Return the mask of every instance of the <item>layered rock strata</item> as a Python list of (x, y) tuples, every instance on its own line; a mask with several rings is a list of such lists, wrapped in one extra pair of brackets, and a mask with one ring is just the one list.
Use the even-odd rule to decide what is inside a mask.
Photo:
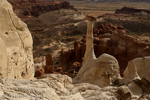
[(0, 64), (0, 77), (5, 79), (8, 78), (13, 78), (17, 79), (24, 78), (28, 79), (33, 78), (34, 74), (33, 60), (32, 49), (32, 43), (33, 45), (32, 37), (28, 29), (26, 24), (19, 19), (14, 13), (12, 9), (12, 6), (6, 1), (8, 0), (1, 0), (0, 3), (0, 16), (1, 14), (0, 23), (0, 57), (1, 61)]
[(8, 2), (10, 2), (12, 4), (14, 11), (17, 15), (19, 17), (24, 21), (31, 17), (32, 16), (36, 17), (42, 14), (43, 13), (56, 10), (65, 9), (72, 9), (76, 11), (78, 11), (67, 1), (53, 1), (37, 0), (8, 0)]

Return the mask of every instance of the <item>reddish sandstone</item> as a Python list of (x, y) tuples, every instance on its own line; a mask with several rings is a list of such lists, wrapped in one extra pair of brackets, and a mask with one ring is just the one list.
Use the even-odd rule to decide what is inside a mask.
[(54, 66), (53, 59), (51, 55), (52, 54), (47, 54), (46, 57), (46, 62), (45, 73), (53, 73), (54, 71)]
[(75, 9), (74, 6), (70, 5), (71, 4), (67, 1), (54, 1), (38, 0), (8, 0), (8, 1), (13, 7), (14, 12), (16, 13), (18, 17), (19, 17), (24, 21), (30, 18), (31, 16), (36, 17), (42, 14), (43, 13), (56, 10), (65, 9), (71, 9), (77, 11), (76, 7)]
[(62, 67), (60, 67), (56, 69), (56, 72), (59, 73), (63, 74), (63, 70)]
[[(129, 61), (134, 59), (134, 58), (146, 56), (150, 56), (150, 44), (143, 42), (140, 41), (132, 36), (126, 35), (126, 33), (122, 26), (114, 26), (111, 24), (105, 26), (101, 24), (99, 24), (97, 30), (99, 31), (99, 35), (96, 37), (94, 37), (94, 51), (96, 55), (96, 57), (98, 57), (102, 54), (105, 53), (109, 54), (113, 56), (118, 60), (120, 66), (121, 76)], [(65, 66), (69, 69), (77, 68), (76, 67), (76, 65), (74, 65), (74, 62), (78, 62), (82, 64), (83, 58), (84, 60), (84, 55), (86, 47), (85, 42), (86, 37), (84, 35), (80, 42), (78, 42), (76, 41), (74, 45), (74, 49), (72, 49), (72, 58), (67, 59), (66, 58), (64, 54), (61, 54), (61, 59), (66, 59), (65, 62), (64, 60), (60, 60), (60, 63), (64, 62), (63, 63), (62, 67), (63, 66)], [(66, 51), (66, 53), (70, 52), (71, 51)], [(73, 58), (74, 58), (74, 60), (70, 60)], [(71, 53), (70, 54), (71, 56)], [(61, 67), (61, 64), (60, 65)]]
[(35, 73), (34, 77), (38, 78), (39, 77), (45, 74), (45, 70), (43, 69), (39, 69), (41, 70), (37, 70)]

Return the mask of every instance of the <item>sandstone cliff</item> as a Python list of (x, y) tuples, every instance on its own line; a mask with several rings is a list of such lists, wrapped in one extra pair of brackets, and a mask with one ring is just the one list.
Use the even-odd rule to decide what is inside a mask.
[(36, 17), (42, 14), (43, 13), (55, 10), (66, 9), (72, 9), (76, 11), (78, 11), (67, 1), (53, 1), (37, 0), (8, 0), (8, 2), (10, 2), (12, 4), (14, 12), (16, 13), (18, 17), (19, 17), (24, 21), (33, 16)]
[(14, 13), (12, 9), (12, 6), (6, 1), (8, 0), (1, 0), (0, 3), (0, 16), (1, 14), (0, 23), (0, 61), (1, 59), (0, 66), (0, 78), (5, 78), (3, 79), (10, 78), (16, 78), (14, 79), (24, 78), (28, 79), (33, 78), (34, 74), (33, 60), (32, 51), (32, 43), (33, 45), (32, 37), (28, 29), (26, 24), (19, 19)]

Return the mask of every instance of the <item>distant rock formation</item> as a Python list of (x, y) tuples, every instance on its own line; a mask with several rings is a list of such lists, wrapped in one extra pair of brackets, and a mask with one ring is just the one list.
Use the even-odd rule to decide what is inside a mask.
[(67, 1), (53, 1), (37, 0), (8, 0), (8, 2), (10, 2), (12, 4), (14, 12), (16, 13), (18, 17), (19, 17), (24, 21), (28, 19), (28, 18), (32, 16), (36, 17), (42, 14), (43, 13), (55, 10), (66, 9), (72, 9), (76, 11), (77, 11), (76, 7), (75, 9), (74, 6), (70, 5), (71, 4)]
[(124, 7), (121, 9), (116, 9), (115, 14), (121, 14), (119, 13), (126, 14), (133, 14), (137, 13), (144, 12), (148, 14), (150, 14), (150, 10), (146, 9), (138, 9), (130, 7)]
[[(98, 57), (102, 54), (105, 53), (109, 54), (113, 56), (118, 60), (120, 68), (120, 72), (122, 76), (125, 69), (126, 68), (129, 61), (134, 59), (134, 58), (146, 56), (150, 56), (150, 44), (143, 42), (132, 36), (126, 35), (126, 33), (122, 26), (115, 26), (111, 24), (105, 26), (101, 24), (96, 27), (98, 28), (93, 30), (94, 32), (93, 37), (94, 35), (93, 47), (94, 45), (94, 50), (96, 57)], [(65, 50), (61, 53), (60, 60), (60, 66), (62, 66), (63, 70), (70, 69), (70, 68), (74, 62), (78, 62), (82, 63), (83, 59), (84, 59), (84, 55), (86, 47), (86, 36), (82, 36), (84, 37), (79, 41), (75, 41), (74, 45), (74, 49), (66, 51)]]
[(32, 48), (33, 42), (32, 37), (28, 29), (26, 24), (19, 19), (14, 12), (13, 13), (12, 6), (6, 1), (8, 0), (1, 0), (0, 3), (0, 16), (1, 14), (0, 23), (0, 78), (5, 78), (3, 79), (9, 78), (22, 79), (20, 78), (30, 79), (34, 77), (34, 72), (33, 59)]
[[(92, 1), (97, 2), (143, 2), (150, 3), (150, 1), (148, 0), (76, 0), (79, 1), (90, 1), (94, 2)], [(74, 0), (70, 0), (68, 1), (72, 1)]]

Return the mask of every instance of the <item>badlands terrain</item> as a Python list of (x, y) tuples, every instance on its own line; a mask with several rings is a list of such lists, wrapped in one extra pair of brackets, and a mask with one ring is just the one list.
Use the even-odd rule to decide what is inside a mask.
[[(123, 7), (130, 3), (116, 3), (116, 7), (108, 2), (106, 7), (100, 9), (97, 5), (101, 5), (95, 2), (77, 1), (68, 1), (20, 0), (0, 0), (0, 58), (0, 100), (150, 100), (150, 43), (149, 39), (150, 29), (149, 31), (150, 20), (149, 9), (146, 3), (142, 2), (140, 6), (138, 2), (135, 8), (127, 7)], [(110, 4), (112, 9), (110, 13), (106, 13)], [(145, 10), (139, 11), (140, 7), (145, 7)], [(91, 2), (91, 7), (87, 7), (90, 9), (85, 9)], [(102, 3), (106, 6), (106, 2)], [(98, 12), (102, 10), (102, 14)], [(86, 2), (83, 4), (80, 2)], [(88, 12), (92, 10), (93, 12)]]

